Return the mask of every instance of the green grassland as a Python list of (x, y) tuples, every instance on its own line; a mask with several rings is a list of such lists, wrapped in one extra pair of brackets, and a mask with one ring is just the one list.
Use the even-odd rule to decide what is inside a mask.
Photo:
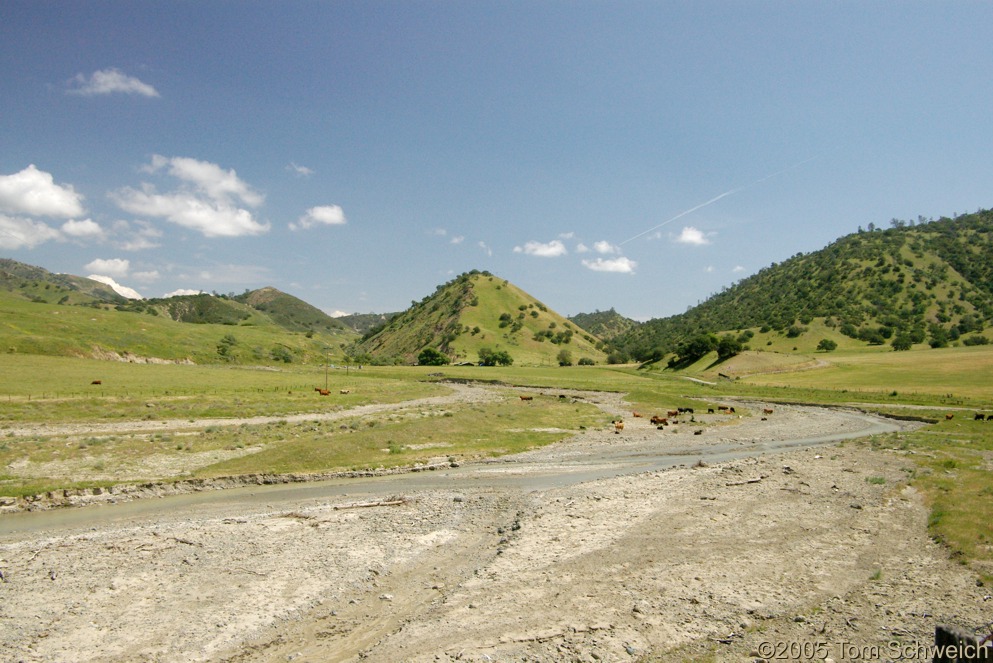
[(355, 334), (345, 332), (291, 333), (273, 323), (265, 314), (244, 305), (244, 317), (236, 324), (191, 324), (145, 313), (126, 313), (105, 307), (61, 305), (28, 300), (0, 289), (0, 352), (7, 354), (50, 355), (84, 357), (101, 357), (112, 353), (171, 361), (191, 361), (197, 363), (323, 363), (325, 356), (342, 357), (342, 346), (355, 338)]
[[(931, 503), (931, 533), (965, 563), (973, 564), (985, 582), (993, 579), (993, 422), (974, 421), (973, 413), (993, 414), (993, 349), (987, 346), (886, 352), (863, 347), (826, 353), (753, 352), (758, 359), (738, 358), (743, 368), (732, 380), (717, 377), (726, 367), (710, 356), (681, 372), (625, 366), (397, 367), (330, 368), (320, 363), (271, 366), (144, 364), (9, 353), (0, 355), (0, 495), (24, 495), (57, 488), (115, 483), (98, 471), (138, 466), (153, 456), (164, 460), (202, 455), (205, 461), (155, 477), (160, 480), (258, 473), (308, 473), (407, 466), (439, 458), (462, 459), (515, 452), (540, 446), (592, 427), (606, 425), (610, 418), (585, 401), (557, 397), (568, 389), (623, 392), (631, 409), (651, 413), (680, 406), (708, 407), (731, 397), (852, 405), (935, 421), (915, 432), (863, 441), (884, 453), (904, 453), (917, 464), (908, 477)], [(324, 421), (288, 422), (279, 418), (292, 414), (332, 412), (363, 404), (392, 403), (448, 392), (441, 380), (471, 380), (513, 385), (535, 395), (534, 407), (522, 406), (514, 394), (491, 403), (438, 405)], [(186, 422), (205, 417), (248, 417), (258, 414), (276, 418), (258, 425), (205, 426), (186, 431), (167, 429), (153, 435), (14, 437), (3, 432), (24, 422), (83, 422), (143, 419)], [(26, 463), (36, 468), (86, 467), (91, 476), (14, 472)], [(329, 397), (315, 392), (327, 379)], [(226, 453), (211, 461), (208, 452)]]
[[(460, 335), (451, 345), (455, 353), (460, 358), (476, 361), (479, 348), (487, 346), (497, 350), (505, 350), (513, 357), (515, 365), (547, 366), (557, 365), (556, 354), (562, 350), (568, 350), (574, 363), (585, 357), (599, 363), (604, 363), (606, 355), (596, 347), (596, 339), (546, 307), (512, 284), (496, 277), (487, 277), (480, 275), (474, 279), (474, 291), (481, 305), (467, 307), (462, 314), (462, 323), (471, 330), (478, 328), (479, 332)], [(568, 343), (554, 343), (552, 339), (561, 334), (568, 334)], [(499, 318), (510, 314), (510, 325)]]

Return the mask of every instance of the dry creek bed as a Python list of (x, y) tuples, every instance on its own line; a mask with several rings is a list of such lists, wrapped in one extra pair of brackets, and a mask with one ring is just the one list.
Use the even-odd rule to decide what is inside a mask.
[[(939, 622), (977, 629), (993, 619), (993, 592), (926, 535), (927, 508), (905, 479), (914, 462), (899, 450), (872, 451), (862, 444), (825, 444), (788, 451), (754, 452), (768, 442), (857, 430), (863, 420), (846, 411), (776, 405), (773, 416), (732, 419), (695, 436), (691, 427), (661, 436), (646, 420), (628, 418), (624, 433), (598, 430), (522, 455), (435, 473), (424, 484), (399, 477), (377, 478), (326, 492), (265, 487), (228, 500), (205, 495), (149, 500), (147, 511), (123, 503), (74, 510), (100, 516), (63, 521), (51, 513), (0, 515), (0, 659), (7, 661), (478, 661), (805, 660), (810, 657), (777, 658), (777, 654), (811, 653), (834, 660), (922, 660)], [(675, 450), (685, 451), (685, 464), (629, 474), (619, 459), (649, 457)], [(742, 457), (700, 464), (708, 450), (738, 445)], [(569, 482), (569, 474), (608, 469), (613, 462), (621, 468), (614, 476)], [(620, 415), (623, 402), (605, 395), (600, 406)]]

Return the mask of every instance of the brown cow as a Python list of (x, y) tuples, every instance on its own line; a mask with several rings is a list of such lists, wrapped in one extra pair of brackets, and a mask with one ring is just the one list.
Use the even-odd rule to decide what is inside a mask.
[(618, 433), (624, 429), (624, 422), (622, 421), (615, 421), (614, 424), (615, 429), (615, 433)]
[(945, 416), (945, 420), (952, 420), (954, 416), (952, 413), (947, 413)]
[(657, 415), (653, 415), (650, 420), (651, 423), (657, 425), (668, 425), (668, 419)]
[(769, 415), (773, 414), (773, 410), (768, 408), (764, 408), (766, 409), (763, 409), (763, 414), (768, 415)]
[(533, 396), (527, 396), (521, 395), (520, 398), (521, 401), (533, 401)]
[(102, 385), (102, 380), (93, 380), (91, 383), (91, 385)]
[(635, 411), (632, 412), (634, 418), (641, 418), (642, 416), (639, 412)]

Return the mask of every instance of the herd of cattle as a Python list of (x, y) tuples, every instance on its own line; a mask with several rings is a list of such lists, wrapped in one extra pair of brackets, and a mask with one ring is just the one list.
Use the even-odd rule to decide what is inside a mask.
[[(650, 423), (656, 426), (658, 430), (663, 430), (666, 426), (682, 423), (696, 423), (694, 408), (686, 407), (679, 407), (674, 410), (667, 410), (666, 416), (658, 415), (652, 415), (649, 419)], [(713, 414), (717, 413), (726, 414), (736, 414), (735, 408), (731, 406), (721, 405), (716, 408), (708, 408), (708, 414)], [(624, 430), (624, 422), (621, 418), (611, 422), (615, 429), (615, 433), (619, 433)], [(644, 418), (643, 414), (637, 411), (633, 411), (631, 415), (635, 418)], [(682, 415), (689, 415), (689, 419), (684, 419), (681, 423), (677, 418)], [(768, 415), (773, 413), (771, 409), (765, 409), (763, 414)], [(703, 430), (697, 430), (693, 433), (697, 435), (702, 434)]]

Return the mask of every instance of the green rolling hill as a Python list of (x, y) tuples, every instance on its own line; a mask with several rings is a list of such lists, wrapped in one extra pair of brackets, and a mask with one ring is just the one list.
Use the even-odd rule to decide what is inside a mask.
[(365, 335), (354, 351), (379, 359), (392, 358), (399, 362), (411, 363), (424, 348), (433, 348), (446, 355), (453, 362), (478, 362), (480, 349), (488, 349), (509, 354), (515, 365), (556, 365), (567, 355), (572, 364), (584, 360), (602, 364), (606, 359), (601, 341), (509, 282), (486, 272), (472, 271), (438, 287), (435, 292)]
[[(818, 252), (797, 255), (766, 268), (715, 295), (685, 313), (644, 323), (613, 339), (617, 347), (639, 361), (652, 361), (682, 350), (699, 335), (753, 332), (799, 339), (810, 333), (814, 320), (839, 342), (856, 341), (862, 344), (889, 345), (902, 349), (919, 343), (941, 348), (951, 343), (980, 344), (990, 339), (981, 333), (993, 322), (993, 211), (982, 211), (949, 219), (912, 223), (893, 220), (891, 228), (862, 231), (843, 237)], [(789, 347), (810, 344), (797, 339)]]

